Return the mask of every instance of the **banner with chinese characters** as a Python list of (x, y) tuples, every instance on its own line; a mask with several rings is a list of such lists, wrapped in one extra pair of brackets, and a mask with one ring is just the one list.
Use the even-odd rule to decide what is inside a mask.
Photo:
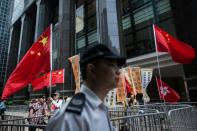
[(144, 103), (146, 103), (150, 101), (150, 97), (148, 96), (147, 92), (146, 88), (147, 90), (148, 85), (150, 82), (152, 78), (153, 70), (154, 69), (148, 68), (142, 68), (141, 71), (142, 87), (143, 89), (143, 97)]
[(115, 107), (116, 105), (116, 88), (115, 88), (111, 90), (110, 90), (106, 96), (105, 98), (105, 102), (104, 100), (105, 105), (107, 105), (109, 107)]
[(141, 78), (141, 71), (140, 67), (132, 67), (131, 70), (132, 68), (131, 75), (132, 73), (131, 78), (133, 82), (133, 85), (137, 93), (143, 93), (142, 89)]
[(79, 92), (80, 90), (80, 67), (79, 63), (80, 59), (79, 55), (76, 55), (69, 58), (70, 63), (71, 62), (73, 70), (73, 72), (75, 80), (76, 88), (75, 93)]
[(141, 72), (142, 86), (145, 90), (146, 89), (152, 78), (153, 69), (149, 68), (141, 68)]
[(123, 72), (123, 70), (120, 70), (120, 74), (119, 79), (116, 84), (116, 88), (117, 102), (121, 102), (126, 101), (125, 88), (125, 78)]

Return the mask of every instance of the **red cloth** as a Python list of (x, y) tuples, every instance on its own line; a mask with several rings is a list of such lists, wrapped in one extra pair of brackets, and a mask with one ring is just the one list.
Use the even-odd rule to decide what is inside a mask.
[(158, 78), (156, 76), (156, 80), (159, 91), (160, 99), (165, 100), (167, 102), (176, 102), (180, 100), (180, 97), (176, 91), (174, 91), (172, 87), (171, 87), (167, 84)]
[(5, 85), (5, 87), (2, 94), (2, 99), (6, 99), (6, 98), (20, 90), (32, 82), (36, 77), (38, 75), (42, 72), (49, 71), (50, 69), (50, 51), (51, 27), (48, 27), (42, 34), (39, 38), (32, 46), (27, 52), (25, 55), (16, 67), (9, 77)]
[[(52, 72), (52, 83), (64, 83), (64, 69), (60, 69), (62, 70), (57, 70)], [(50, 75), (48, 72), (48, 77), (49, 79)]]
[[(32, 82), (33, 90), (34, 91), (42, 90), (44, 88), (48, 86), (50, 86), (50, 72), (46, 73), (43, 75), (33, 80), (35, 81)], [(51, 75), (52, 75), (52, 79), (51, 84), (54, 85), (57, 83), (64, 83), (64, 69), (60, 69), (62, 70), (57, 70), (52, 72)]]
[(125, 79), (125, 85), (127, 96), (130, 94), (132, 95), (136, 95), (136, 93), (133, 88), (130, 84), (126, 78)]
[(125, 84), (126, 86), (125, 89), (126, 87), (127, 97), (129, 93), (130, 95), (131, 91), (131, 87), (129, 83), (125, 77)]
[(176, 39), (172, 36), (160, 28), (158, 26), (154, 25), (155, 34), (157, 47), (157, 51), (160, 52), (169, 52), (173, 60), (174, 61), (178, 63), (189, 64), (195, 59), (196, 55), (195, 51), (192, 47), (185, 43), (181, 41)]
[(47, 76), (45, 73), (44, 75), (37, 78), (32, 81), (34, 82), (31, 83), (33, 87), (33, 91), (35, 91), (42, 90), (46, 85), (47, 87), (46, 78), (47, 80)]
[(54, 111), (58, 109), (58, 107), (56, 105), (52, 104), (51, 107), (51, 111)]

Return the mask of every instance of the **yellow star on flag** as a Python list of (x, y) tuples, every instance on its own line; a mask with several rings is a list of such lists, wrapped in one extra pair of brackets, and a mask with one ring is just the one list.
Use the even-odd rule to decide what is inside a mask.
[(48, 37), (42, 37), (42, 38), (39, 42), (43, 44), (44, 47), (46, 45), (48, 41)]
[(41, 53), (39, 52), (36, 54), (39, 56), (41, 56)]
[(34, 51), (29, 52), (33, 55), (34, 53)]

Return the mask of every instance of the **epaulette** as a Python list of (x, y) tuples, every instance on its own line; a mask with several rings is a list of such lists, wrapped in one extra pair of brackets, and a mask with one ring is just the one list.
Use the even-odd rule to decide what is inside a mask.
[(78, 93), (74, 95), (68, 104), (68, 106), (66, 108), (65, 112), (69, 112), (74, 113), (80, 115), (84, 106), (85, 102), (86, 99), (84, 94), (82, 93)]

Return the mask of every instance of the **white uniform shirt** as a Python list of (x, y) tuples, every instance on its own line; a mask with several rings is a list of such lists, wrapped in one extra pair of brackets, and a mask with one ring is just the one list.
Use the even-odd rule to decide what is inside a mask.
[(65, 112), (65, 111), (67, 104), (59, 111), (61, 112), (56, 113), (54, 117), (52, 118), (51, 119), (46, 129), (48, 131), (56, 130), (59, 131), (112, 131), (112, 127), (109, 120), (107, 107), (106, 107), (96, 94), (89, 89), (89, 88), (84, 85), (82, 85), (81, 90), (81, 92), (85, 94), (86, 99), (85, 104), (81, 113), (81, 115), (69, 112)]

